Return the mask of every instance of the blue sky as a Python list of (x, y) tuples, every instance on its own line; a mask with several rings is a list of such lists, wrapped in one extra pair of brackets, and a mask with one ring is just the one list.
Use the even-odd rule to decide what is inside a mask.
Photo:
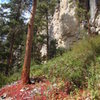
[(9, 2), (9, 0), (0, 0), (0, 3), (5, 3)]
[[(26, 15), (24, 17), (28, 19), (24, 22), (27, 23), (28, 22), (30, 17), (30, 13), (28, 11), (24, 13)], [(0, 0), (0, 4), (5, 3), (7, 3), (11, 0)]]

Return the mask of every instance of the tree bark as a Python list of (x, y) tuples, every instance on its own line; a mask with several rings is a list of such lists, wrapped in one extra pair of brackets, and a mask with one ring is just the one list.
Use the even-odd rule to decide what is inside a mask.
[(49, 38), (48, 25), (48, 10), (46, 10), (46, 25), (47, 37), (47, 61), (49, 58)]
[(30, 70), (31, 58), (31, 52), (32, 46), (33, 32), (34, 20), (35, 16), (37, 1), (38, 0), (33, 0), (33, 2), (31, 14), (30, 20), (28, 26), (28, 31), (26, 43), (26, 48), (24, 60), (23, 68), (21, 78), (23, 86), (24, 85), (29, 83), (30, 81), (30, 77), (29, 79), (30, 74)]
[(14, 39), (14, 34), (13, 34), (11, 43), (10, 48), (10, 53), (8, 61), (8, 62), (9, 67), (12, 63), (13, 51), (14, 40), (15, 38)]
[(15, 36), (15, 34), (13, 32), (11, 43), (10, 45), (9, 56), (7, 60), (8, 62), (7, 61), (8, 67), (6, 69), (5, 74), (8, 75), (9, 69), (12, 64), (13, 54), (13, 48)]

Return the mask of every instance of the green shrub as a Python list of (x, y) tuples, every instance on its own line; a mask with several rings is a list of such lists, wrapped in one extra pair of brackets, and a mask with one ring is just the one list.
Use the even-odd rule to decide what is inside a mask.
[(1, 72), (0, 75), (0, 88), (5, 85), (6, 85), (6, 84), (8, 81), (6, 76), (4, 76)]
[(88, 87), (91, 92), (92, 96), (92, 99), (95, 100), (99, 100), (100, 98), (100, 91), (99, 93), (100, 85), (100, 55), (97, 57), (96, 58), (94, 63), (93, 61), (89, 70), (88, 84)]
[(66, 81), (67, 80), (71, 81), (72, 83), (78, 87), (79, 87), (85, 84), (86, 81), (87, 83), (87, 79), (90, 67), (91, 67), (91, 63), (94, 62), (95, 62), (95, 55), (96, 57), (99, 53), (100, 55), (100, 36), (97, 37), (84, 39), (80, 41), (74, 45), (71, 51), (68, 51), (61, 56), (60, 56), (49, 61), (48, 62), (47, 64), (43, 65), (43, 71), (48, 78), (49, 79), (53, 81), (56, 81), (57, 78), (61, 78), (61, 79)]
[(35, 66), (31, 66), (30, 75), (32, 77), (39, 76), (43, 75), (42, 66), (40, 65), (33, 65)]
[(21, 75), (20, 74), (22, 73), (19, 72), (17, 72), (12, 75), (8, 77), (8, 82), (9, 84), (16, 81), (20, 79)]
[[(71, 82), (75, 87), (81, 87), (88, 82), (90, 87), (92, 88), (93, 81), (94, 82), (95, 82), (94, 78), (95, 76), (99, 76), (100, 68), (99, 69), (100, 63), (100, 36), (96, 36), (98, 37), (87, 38), (79, 41), (80, 42), (75, 43), (73, 47), (70, 51), (66, 51), (65, 53), (60, 56), (57, 57), (50, 60), (45, 64), (39, 65), (35, 65), (31, 66), (31, 77), (36, 76), (38, 76), (45, 75), (50, 81), (55, 82), (59, 79), (62, 80)], [(7, 77), (2, 74), (0, 74), (0, 87), (5, 84), (13, 82), (20, 79), (20, 73), (22, 72), (18, 71), (20, 72), (15, 73), (9, 77)], [(96, 73), (97, 74), (93, 75), (93, 65), (99, 66), (97, 67), (96, 68)], [(98, 80), (97, 77), (96, 80)]]
[(8, 76), (8, 77), (1, 73), (0, 76), (0, 88), (5, 85), (10, 84), (13, 82), (14, 82), (20, 79), (20, 72), (16, 73), (15, 73), (10, 76)]

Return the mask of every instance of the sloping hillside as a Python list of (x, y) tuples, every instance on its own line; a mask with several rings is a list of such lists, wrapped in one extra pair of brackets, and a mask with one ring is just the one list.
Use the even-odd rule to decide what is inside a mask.
[[(6, 86), (0, 90), (0, 94), (1, 98), (13, 98), (12, 100), (15, 98), (19, 98), (19, 96), (24, 99), (26, 97), (28, 97), (32, 99), (30, 96), (38, 98), (38, 99), (35, 100), (48, 100), (52, 98), (54, 99), (52, 100), (56, 100), (55, 98), (59, 98), (58, 100), (61, 100), (63, 98), (62, 100), (71, 100), (67, 98), (73, 98), (72, 100), (79, 97), (83, 100), (87, 100), (87, 98), (92, 98), (90, 99), (97, 98), (96, 100), (99, 100), (100, 84), (100, 76), (99, 78), (100, 72), (100, 36), (96, 36), (98, 37), (88, 38), (84, 39), (74, 44), (73, 48), (69, 51), (67, 51), (63, 54), (57, 57), (56, 57), (49, 61), (45, 64), (41, 65), (31, 66), (31, 77), (33, 77), (33, 79), (31, 79), (32, 84), (28, 85), (27, 84), (24, 88), (21, 84), (20, 86), (20, 81), (17, 82), (10, 85)], [(33, 94), (30, 93), (32, 92)], [(47, 94), (50, 93), (52, 94)], [(81, 99), (76, 99), (79, 100)], [(16, 93), (16, 97), (15, 95)]]

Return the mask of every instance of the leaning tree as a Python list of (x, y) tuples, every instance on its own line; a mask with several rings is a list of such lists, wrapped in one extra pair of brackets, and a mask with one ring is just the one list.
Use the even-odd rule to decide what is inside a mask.
[(26, 44), (26, 49), (25, 54), (23, 67), (22, 72), (21, 78), (23, 86), (25, 84), (31, 83), (30, 82), (30, 77), (29, 79), (30, 75), (30, 71), (31, 57), (31, 53), (32, 43), (33, 35), (34, 27), (33, 29), (34, 24), (35, 12), (36, 12), (37, 0), (33, 0), (32, 8), (31, 15), (28, 25), (28, 30)]

